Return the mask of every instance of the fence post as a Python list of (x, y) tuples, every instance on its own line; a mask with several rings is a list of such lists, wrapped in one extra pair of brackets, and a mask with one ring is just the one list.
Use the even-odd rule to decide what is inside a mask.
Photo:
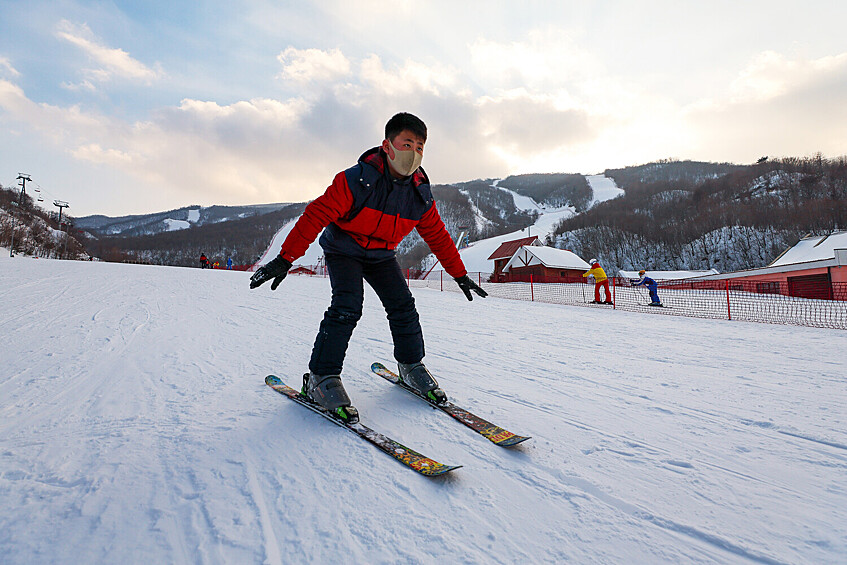
[(444, 271), (442, 269), (440, 272), (440, 289), (443, 293), (443, 275)]
[(616, 309), (616, 292), (617, 280), (616, 282), (617, 277), (613, 277), (612, 280), (612, 295), (613, 309)]
[(533, 276), (534, 275), (530, 274), (531, 295), (531, 301), (534, 301), (534, 291)]
[(728, 279), (725, 279), (725, 283), (726, 295), (727, 304), (728, 320), (731, 320), (730, 298), (729, 291)]

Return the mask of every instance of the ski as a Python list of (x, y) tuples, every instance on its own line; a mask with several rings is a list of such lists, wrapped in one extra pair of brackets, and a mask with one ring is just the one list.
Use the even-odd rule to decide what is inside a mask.
[(393, 383), (426, 402), (434, 408), (441, 410), (497, 445), (504, 447), (510, 447), (532, 438), (525, 436), (519, 436), (487, 421), (464, 409), (457, 406), (449, 401), (442, 404), (437, 404), (414, 390), (401, 381), (399, 376), (377, 361), (371, 365), (371, 370), (378, 375)]
[(443, 475), (461, 467), (444, 465), (413, 450), (384, 435), (377, 432), (358, 422), (354, 423), (346, 422), (326, 411), (296, 390), (286, 385), (276, 375), (268, 375), (265, 379), (265, 383), (276, 391), (297, 403), (323, 416), (338, 425), (350, 431), (392, 457), (404, 465), (423, 475), (432, 477)]

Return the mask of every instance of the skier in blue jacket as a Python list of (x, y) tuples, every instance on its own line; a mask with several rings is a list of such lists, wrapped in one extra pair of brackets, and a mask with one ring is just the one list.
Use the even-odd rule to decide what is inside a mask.
[(648, 288), (651, 300), (650, 306), (662, 306), (662, 305), (657, 292), (658, 284), (655, 280), (646, 275), (646, 271), (642, 269), (639, 272), (640, 279), (631, 283), (631, 286), (645, 286)]

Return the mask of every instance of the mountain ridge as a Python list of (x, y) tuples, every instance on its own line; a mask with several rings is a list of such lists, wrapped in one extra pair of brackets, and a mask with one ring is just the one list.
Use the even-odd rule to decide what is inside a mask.
[[(761, 161), (753, 165), (667, 160), (603, 171), (611, 192), (598, 200), (585, 175), (558, 173), (514, 175), (501, 179), (483, 179), (431, 186), (442, 219), (454, 240), (463, 232), (471, 242), (520, 232), (536, 224), (543, 209), (571, 206), (575, 212), (545, 233), (545, 244), (573, 251), (579, 255), (599, 257), (608, 270), (646, 268), (654, 270), (682, 270), (715, 268), (724, 271), (763, 266), (804, 235), (825, 233), (847, 227), (847, 157), (828, 159), (818, 156)], [(113, 217), (97, 215), (73, 219), (78, 239), (83, 240), (89, 254), (103, 259), (196, 267), (200, 252), (223, 263), (231, 256), (236, 264), (253, 264), (262, 256), (280, 228), (303, 212), (306, 202), (238, 206), (190, 206), (154, 214)], [(434, 261), (426, 245), (414, 230), (396, 249), (402, 268), (428, 269)]]

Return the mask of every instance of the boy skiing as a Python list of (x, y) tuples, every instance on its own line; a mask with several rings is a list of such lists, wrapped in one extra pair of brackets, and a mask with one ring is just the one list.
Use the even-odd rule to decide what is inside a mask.
[(387, 122), (382, 145), (366, 151), (354, 166), (337, 174), (325, 193), (310, 203), (285, 240), (277, 257), (257, 270), (251, 278), (250, 289), (255, 288), (272, 278), (271, 290), (275, 290), (297, 258), (301, 257), (323, 229), (319, 242), (324, 251), (332, 292), (331, 303), (320, 325), (301, 392), (328, 411), (348, 422), (358, 421), (358, 415), (341, 383), (342, 366), (349, 340), (362, 312), (365, 280), (376, 291), (387, 313), (400, 375), (404, 383), (438, 403), (446, 402), (446, 396), (422, 362), (425, 353), (422, 331), (414, 302), (396, 258), (395, 248), (412, 229), (416, 229), (463, 291), (468, 300), (472, 300), (471, 290), (483, 298), (488, 294), (470, 279), (458, 252), (437, 211), (426, 172), (420, 167), (427, 134), (426, 124), (411, 113), (398, 113)]
[(646, 271), (642, 269), (639, 272), (640, 279), (631, 283), (631, 286), (645, 286), (648, 288), (651, 300), (650, 306), (662, 306), (662, 305), (657, 293), (658, 283), (653, 279), (646, 275)]
[[(591, 303), (604, 304), (613, 304), (611, 298), (611, 294), (607, 276), (596, 258), (592, 258), (589, 263), (591, 265), (591, 269), (583, 274), (583, 277), (593, 276), (595, 280), (594, 295), (594, 301)], [(602, 286), (605, 290), (605, 302), (601, 301), (600, 292)]]

